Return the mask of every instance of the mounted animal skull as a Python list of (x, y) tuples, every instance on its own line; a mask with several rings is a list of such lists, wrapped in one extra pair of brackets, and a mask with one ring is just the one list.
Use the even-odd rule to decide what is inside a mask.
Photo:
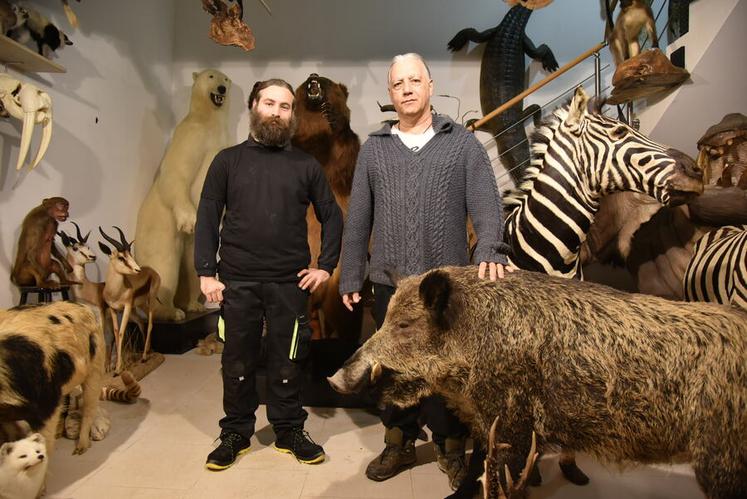
[(44, 156), (51, 140), (52, 128), (52, 102), (49, 95), (32, 84), (22, 82), (5, 73), (0, 73), (0, 103), (7, 114), (22, 121), (23, 125), (18, 158), (16, 169), (20, 170), (24, 163), (29, 150), (34, 124), (42, 124), (42, 138), (35, 158), (31, 164), (31, 169), (35, 168)]

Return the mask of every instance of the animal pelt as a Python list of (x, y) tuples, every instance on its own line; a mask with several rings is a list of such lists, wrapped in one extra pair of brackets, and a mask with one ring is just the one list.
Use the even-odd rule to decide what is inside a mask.
[[(74, 440), (78, 438), (82, 416), (82, 391), (79, 386), (73, 392), (64, 398), (65, 402), (62, 411), (63, 418), (57, 428), (57, 437), (64, 436), (69, 439)], [(120, 388), (116, 386), (102, 386), (100, 400), (132, 404), (136, 402), (141, 393), (141, 387), (130, 371), (122, 371), (121, 378), (125, 388)], [(108, 434), (111, 424), (110, 417), (105, 409), (99, 404), (91, 430), (91, 440), (101, 440)]]
[(45, 443), (45, 438), (38, 432), (13, 442), (5, 443), (0, 446), (0, 497), (4, 499), (33, 499), (39, 496), (44, 483), (48, 460), (48, 455)]
[(8, 36), (20, 43), (25, 43), (32, 39), (36, 44), (38, 53), (46, 58), (53, 52), (66, 45), (73, 45), (73, 42), (47, 18), (37, 10), (24, 4), (22, 7), (25, 13), (25, 23), (12, 29), (8, 32)]
[(218, 340), (218, 336), (217, 333), (212, 333), (203, 339), (198, 340), (197, 346), (196, 350), (198, 354), (208, 356), (206, 355), (219, 354), (223, 353), (224, 343)]
[(83, 305), (71, 302), (57, 302), (51, 304), (0, 311), (0, 421), (26, 420), (33, 431), (39, 431), (45, 437), (50, 455), (53, 449), (55, 432), (62, 408), (62, 398), (80, 384), (83, 388), (83, 407), (82, 430), (74, 452), (80, 455), (90, 447), (90, 430), (96, 411), (101, 390), (104, 367), (105, 348), (101, 320), (92, 310)]
[(123, 389), (113, 386), (104, 386), (101, 393), (100, 400), (114, 401), (124, 403), (131, 404), (135, 403), (141, 394), (141, 386), (130, 371), (123, 371), (120, 376), (125, 389)]
[(527, 458), (533, 430), (540, 449), (556, 445), (572, 451), (583, 451), (610, 462), (669, 462), (683, 458), (692, 464), (699, 485), (710, 499), (747, 497), (747, 349), (747, 314), (736, 309), (708, 303), (681, 303), (644, 295), (624, 293), (601, 285), (518, 270), (495, 282), (479, 279), (473, 267), (448, 267), (400, 281), (387, 313), (386, 322), (329, 381), (338, 390), (346, 393), (370, 384), (381, 402), (408, 408), (431, 394), (441, 394), (478, 441), (485, 443), (491, 423), (498, 417), (496, 440), (512, 446), (498, 452), (499, 470), (506, 463), (513, 477), (519, 476)]
[[(73, 440), (77, 440), (80, 433), (82, 418), (82, 390), (76, 389), (70, 396), (68, 409), (65, 418), (63, 435), (68, 439)], [(98, 405), (94, 419), (90, 429), (90, 436), (92, 440), (97, 441), (103, 440), (110, 431), (111, 424), (111, 420), (107, 411), (100, 405)], [(102, 396), (103, 398), (105, 388), (102, 388)]]

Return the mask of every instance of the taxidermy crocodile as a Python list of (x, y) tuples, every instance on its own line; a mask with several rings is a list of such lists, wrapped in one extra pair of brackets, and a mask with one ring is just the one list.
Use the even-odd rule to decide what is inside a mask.
[[(452, 51), (459, 51), (470, 41), (476, 43), (487, 43), (482, 59), (480, 81), (480, 98), (483, 115), (487, 114), (525, 89), (525, 55), (541, 62), (545, 70), (554, 71), (558, 69), (558, 64), (550, 48), (545, 43), (536, 48), (524, 32), (532, 10), (520, 5), (514, 5), (509, 11), (498, 26), (480, 33), (473, 28), (463, 29), (452, 38), (447, 47)], [(495, 137), (503, 166), (510, 174), (515, 184), (519, 184), (524, 168), (528, 165), (529, 149), (525, 130), (523, 126), (516, 126), (506, 130), (511, 125), (532, 115), (537, 119), (542, 115), (539, 106), (534, 105), (523, 111), (523, 102), (519, 101), (516, 105), (479, 128)]]

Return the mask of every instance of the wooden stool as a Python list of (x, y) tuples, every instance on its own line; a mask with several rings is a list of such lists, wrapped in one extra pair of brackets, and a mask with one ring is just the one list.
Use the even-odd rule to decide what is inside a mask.
[(36, 293), (37, 297), (37, 303), (50, 303), (54, 301), (53, 294), (56, 293), (60, 293), (63, 301), (70, 301), (69, 293), (70, 285), (63, 285), (61, 284), (54, 288), (45, 288), (33, 286), (19, 286), (20, 293), (20, 298), (19, 305), (23, 305), (27, 304), (28, 296), (29, 293)]

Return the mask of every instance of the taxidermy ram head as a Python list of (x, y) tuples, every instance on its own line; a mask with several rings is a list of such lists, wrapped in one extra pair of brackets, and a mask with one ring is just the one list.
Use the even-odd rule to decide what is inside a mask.
[(37, 154), (31, 165), (31, 169), (35, 168), (43, 157), (50, 143), (52, 130), (52, 102), (49, 95), (32, 84), (22, 82), (5, 73), (0, 73), (0, 102), (5, 116), (11, 116), (22, 121), (23, 125), (18, 159), (16, 169), (20, 170), (24, 163), (29, 150), (34, 124), (42, 124), (42, 137)]

